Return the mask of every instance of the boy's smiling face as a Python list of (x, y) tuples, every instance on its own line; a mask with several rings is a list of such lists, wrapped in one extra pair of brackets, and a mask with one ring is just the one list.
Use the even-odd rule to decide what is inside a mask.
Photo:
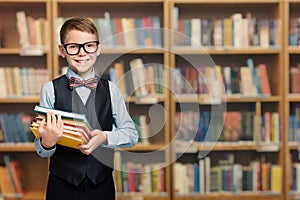
[[(74, 55), (69, 55), (63, 45), (59, 45), (60, 52), (63, 58), (67, 58), (66, 59), (70, 68), (75, 72), (81, 77), (84, 78), (90, 74), (99, 54), (100, 54), (100, 43), (98, 49), (95, 53), (89, 53), (85, 52), (83, 48), (80, 48), (80, 50), (78, 54)], [(89, 33), (76, 30), (72, 30), (67, 33), (65, 43), (66, 44), (72, 43), (81, 44), (88, 42), (95, 41), (97, 40), (97, 36)]]

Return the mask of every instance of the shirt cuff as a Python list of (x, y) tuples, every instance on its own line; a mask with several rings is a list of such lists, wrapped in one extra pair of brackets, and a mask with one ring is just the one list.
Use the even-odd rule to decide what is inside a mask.
[(44, 148), (43, 147), (41, 144), (41, 140), (39, 139), (35, 139), (34, 144), (37, 152), (39, 156), (44, 157), (49, 157), (53, 155), (56, 149), (56, 145), (53, 149), (48, 150)]

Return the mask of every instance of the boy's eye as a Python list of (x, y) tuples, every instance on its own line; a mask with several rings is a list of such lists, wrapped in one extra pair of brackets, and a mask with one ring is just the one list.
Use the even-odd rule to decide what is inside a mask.
[(78, 48), (78, 45), (74, 44), (73, 45), (69, 45), (68, 48)]
[(88, 47), (95, 47), (96, 45), (92, 43), (89, 43), (84, 46)]

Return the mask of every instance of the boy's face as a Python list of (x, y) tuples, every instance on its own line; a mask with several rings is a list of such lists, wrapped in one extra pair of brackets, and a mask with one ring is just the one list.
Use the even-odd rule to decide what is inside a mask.
[[(84, 78), (92, 72), (92, 69), (96, 61), (97, 57), (100, 53), (100, 45), (102, 44), (98, 44), (92, 43), (97, 40), (97, 36), (89, 33), (76, 30), (72, 30), (67, 33), (66, 38), (64, 45), (59, 45), (60, 52), (63, 58), (67, 58), (66, 59), (70, 68), (80, 76)], [(92, 46), (94, 45), (98, 46), (98, 48), (96, 52), (90, 53), (86, 52), (83, 46), (79, 46), (79, 50), (78, 54), (74, 55), (73, 54), (72, 52), (74, 48), (76, 49), (77, 44), (82, 44), (86, 43), (88, 44), (84, 46), (87, 48), (85, 49), (89, 51), (89, 48), (96, 48)], [(87, 43), (89, 42), (93, 42), (91, 43)], [(73, 55), (68, 55), (71, 54)]]

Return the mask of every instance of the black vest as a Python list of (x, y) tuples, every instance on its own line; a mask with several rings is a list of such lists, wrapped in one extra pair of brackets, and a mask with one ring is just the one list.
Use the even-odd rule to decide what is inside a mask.
[[(113, 168), (113, 149), (101, 147), (99, 147), (90, 155), (83, 154), (77, 149), (70, 148), (56, 144), (56, 151), (50, 159), (50, 172), (55, 175), (75, 185), (79, 185), (80, 183), (86, 176), (95, 184), (99, 183), (112, 173)], [(57, 109), (70, 112), (78, 112), (86, 115), (93, 129), (99, 129), (105, 131), (111, 131), (113, 121), (112, 117), (111, 100), (108, 81), (103, 79), (99, 80), (96, 91), (91, 91), (85, 106), (75, 90), (70, 90), (67, 75), (62, 76), (53, 80), (55, 99), (54, 108)], [(102, 155), (103, 162), (100, 162), (99, 155)], [(95, 156), (93, 156), (95, 152)]]

